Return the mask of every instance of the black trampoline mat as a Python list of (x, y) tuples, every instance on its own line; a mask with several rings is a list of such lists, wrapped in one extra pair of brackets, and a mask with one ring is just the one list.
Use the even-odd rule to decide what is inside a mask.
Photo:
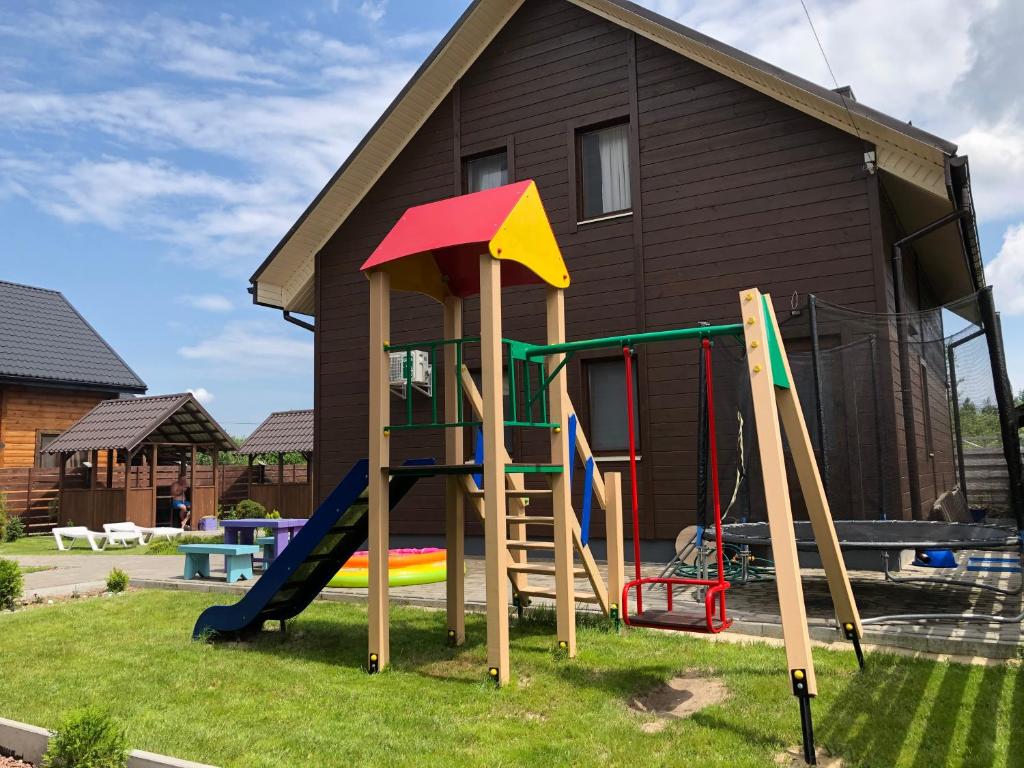
[[(841, 548), (867, 550), (941, 548), (950, 549), (1000, 549), (1020, 546), (1020, 535), (1011, 528), (984, 524), (894, 520), (888, 521), (836, 520), (834, 524)], [(723, 541), (728, 544), (754, 546), (767, 546), (771, 543), (768, 522), (726, 524), (722, 526)], [(798, 548), (804, 550), (817, 550), (809, 521), (798, 521), (793, 524)], [(708, 528), (704, 535), (705, 540), (715, 540), (714, 528)]]

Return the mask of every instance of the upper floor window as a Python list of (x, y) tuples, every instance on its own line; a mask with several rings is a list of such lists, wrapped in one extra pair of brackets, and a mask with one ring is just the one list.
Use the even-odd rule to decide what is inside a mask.
[(509, 184), (508, 159), (506, 150), (501, 151), (468, 159), (464, 162), (465, 172), (465, 184), (466, 192), (470, 193), (477, 192)]
[(629, 163), (629, 123), (621, 123), (596, 129), (579, 131), (578, 139), (580, 207), (584, 220), (626, 212), (631, 209), (630, 170)]

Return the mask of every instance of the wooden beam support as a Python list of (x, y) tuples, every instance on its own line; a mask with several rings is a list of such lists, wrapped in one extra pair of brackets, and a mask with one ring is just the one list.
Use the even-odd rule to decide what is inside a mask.
[(758, 446), (761, 464), (776, 582), (790, 679), (799, 671), (804, 675), (809, 696), (816, 696), (816, 683), (793, 525), (793, 520), (770, 354), (768, 327), (764, 320), (761, 295), (755, 288), (739, 292), (739, 299), (743, 320), (748, 370), (751, 386)]
[(609, 609), (614, 605), (620, 618), (622, 614), (620, 602), (625, 580), (623, 518), (621, 473), (607, 473), (606, 479), (607, 499), (608, 503), (605, 507), (606, 526), (607, 582)]
[(507, 538), (504, 458), (505, 454), (502, 373), (502, 326), (501, 263), (486, 253), (479, 257), (480, 281), (480, 335), (484, 454), (483, 470), (485, 522), (485, 552), (488, 658), (489, 674), (498, 685), (506, 683), (509, 679)]
[[(562, 465), (564, 472), (549, 476), (553, 493), (552, 504), (554, 520), (556, 619), (558, 646), (570, 657), (576, 656), (575, 587), (573, 573), (573, 524), (577, 522), (572, 506), (569, 472), (572, 455), (566, 430), (571, 412), (568, 400), (566, 371), (563, 363), (564, 355), (550, 355), (545, 358), (548, 377), (552, 377), (548, 389), (550, 420), (561, 426), (550, 431), (551, 464)], [(547, 344), (563, 344), (566, 339), (563, 289), (548, 287), (546, 299)]]
[[(445, 529), (447, 557), (447, 581), (446, 600), (448, 640), (451, 645), (462, 645), (465, 640), (465, 517), (464, 496), (459, 485), (459, 476), (447, 476), (445, 480), (446, 486)], [(460, 372), (457, 366), (457, 351), (455, 345), (447, 344), (443, 351), (444, 377), (444, 416), (447, 423), (455, 423), (459, 417), (459, 399), (463, 396), (459, 384)], [(460, 339), (463, 332), (463, 304), (461, 298), (449, 297), (444, 304), (444, 339)], [(460, 427), (445, 429), (445, 463), (451, 465), (462, 464), (464, 460), (464, 429)]]
[(368, 566), (369, 640), (367, 667), (372, 673), (384, 669), (390, 661), (389, 630), (388, 552), (389, 546), (389, 482), (388, 469), (390, 460), (389, 437), (385, 431), (390, 419), (389, 356), (385, 349), (390, 337), (390, 279), (386, 272), (377, 270), (370, 273), (369, 348), (369, 490), (368, 508), (369, 528), (368, 544), (369, 560)]

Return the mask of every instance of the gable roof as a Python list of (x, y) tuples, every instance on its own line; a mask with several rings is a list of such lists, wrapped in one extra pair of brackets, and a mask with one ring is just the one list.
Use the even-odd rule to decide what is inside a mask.
[(58, 291), (0, 281), (0, 379), (7, 382), (70, 387), (129, 393), (145, 393), (147, 386), (125, 362)]
[(255, 429), (238, 450), (240, 454), (281, 453), (291, 451), (299, 451), (309, 453), (313, 451), (314, 411), (310, 409), (274, 412), (261, 424)]
[(95, 450), (123, 449), (131, 451), (146, 443), (194, 444), (200, 446), (216, 446), (221, 450), (234, 450), (235, 444), (230, 437), (190, 393), (102, 401), (43, 450), (49, 454)]
[[(315, 256), (458, 81), (525, 0), (474, 0), (372, 128), (250, 279), (255, 303), (308, 314), (314, 313), (313, 284)], [(955, 145), (834, 91), (794, 75), (626, 0), (566, 0), (785, 104), (875, 145), (877, 167), (952, 210), (952, 191), (946, 161), (957, 153)]]

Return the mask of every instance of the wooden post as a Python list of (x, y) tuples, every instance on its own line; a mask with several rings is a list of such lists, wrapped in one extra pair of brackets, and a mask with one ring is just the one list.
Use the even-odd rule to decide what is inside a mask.
[[(450, 475), (445, 478), (446, 490), (446, 506), (447, 590), (446, 599), (448, 638), (451, 645), (462, 645), (465, 639), (464, 514), (464, 497), (458, 477)], [(461, 373), (457, 367), (457, 351), (455, 345), (449, 344), (443, 349), (444, 375), (444, 418), (447, 423), (458, 422), (459, 414), (458, 400), (463, 396), (460, 381)], [(463, 331), (462, 314), (462, 300), (457, 297), (448, 297), (444, 304), (444, 339), (460, 339)], [(464, 463), (464, 430), (460, 427), (445, 429), (445, 463), (451, 465)]]
[(154, 496), (156, 496), (156, 491), (158, 483), (157, 476), (157, 472), (159, 457), (158, 445), (154, 442), (151, 447), (151, 459), (150, 468), (149, 487), (154, 490)]
[(107, 465), (106, 469), (107, 483), (107, 489), (113, 489), (113, 473), (114, 453), (112, 449), (108, 449), (106, 453), (106, 461)]
[(98, 449), (91, 452), (91, 460), (90, 483), (90, 490), (95, 490), (97, 487), (98, 462), (99, 454)]
[(58, 513), (56, 523), (58, 526), (65, 519), (63, 509), (63, 492), (66, 480), (66, 464), (72, 454), (64, 452), (60, 454), (58, 486)]
[(620, 603), (622, 591), (625, 581), (624, 546), (622, 508), (621, 474), (609, 472), (605, 477), (605, 485), (607, 504), (605, 508), (606, 522), (606, 542), (608, 575), (607, 580), (609, 606), (615, 605), (619, 617), (622, 613)]
[[(569, 517), (575, 518), (572, 506), (569, 473), (573, 447), (569, 445), (567, 426), (571, 414), (568, 400), (566, 371), (564, 365), (550, 383), (548, 390), (550, 420), (560, 426), (552, 430), (550, 435), (551, 463), (563, 466), (564, 472), (550, 475), (553, 499), (556, 612), (558, 646), (571, 657), (576, 655), (575, 588), (573, 573), (573, 524)], [(564, 290), (548, 287), (546, 305), (547, 344), (562, 344), (565, 340)], [(564, 355), (550, 355), (545, 358), (549, 377), (561, 365)]]
[(761, 464), (776, 581), (787, 659), (791, 680), (799, 673), (805, 676), (808, 696), (816, 696), (816, 684), (793, 525), (793, 520), (770, 354), (768, 327), (765, 322), (760, 292), (754, 288), (740, 292), (740, 304), (743, 320), (748, 370), (751, 386), (758, 446)]
[(246, 480), (246, 498), (251, 500), (252, 496), (251, 492), (252, 486), (252, 476), (254, 460), (253, 454), (249, 454), (248, 459), (248, 464)]
[(275, 495), (276, 499), (276, 508), (280, 511), (282, 503), (284, 480), (284, 452), (278, 452), (278, 477), (277, 490)]
[[(218, 480), (219, 456), (219, 446), (215, 445), (211, 447), (211, 451), (213, 492), (213, 505), (212, 514), (216, 515), (220, 496), (220, 484)], [(192, 524), (193, 530), (197, 529), (197, 521), (193, 515)]]
[(484, 491), (487, 625), (489, 674), (497, 684), (504, 684), (509, 680), (507, 549), (505, 471), (503, 458), (505, 454), (502, 378), (502, 329), (501, 264), (487, 253), (479, 258), (480, 280), (481, 383), (483, 401), (484, 464), (483, 469)]
[(389, 664), (389, 603), (388, 580), (389, 516), (389, 470), (390, 456), (388, 435), (385, 431), (390, 418), (389, 355), (385, 349), (390, 337), (390, 279), (386, 272), (377, 270), (369, 273), (370, 291), (369, 336), (369, 478), (368, 522), (369, 580), (368, 590), (369, 630), (368, 669), (373, 672), (383, 669)]
[[(861, 620), (838, 541), (829, 505), (801, 408), (798, 392), (795, 386), (776, 390), (778, 408), (819, 553), (826, 575), (837, 618), (846, 633), (855, 632), (858, 639), (862, 637)], [(765, 296), (768, 308), (768, 321), (772, 324), (779, 346), (783, 368), (789, 381), (794, 381), (770, 296)]]

